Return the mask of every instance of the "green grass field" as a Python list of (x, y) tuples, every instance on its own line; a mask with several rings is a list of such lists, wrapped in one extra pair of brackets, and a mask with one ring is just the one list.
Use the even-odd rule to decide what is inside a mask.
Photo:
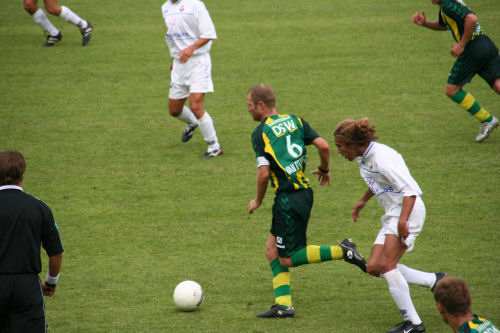
[[(3, 1), (0, 13), (0, 149), (20, 150), (28, 162), (24, 190), (44, 200), (53, 209), (65, 246), (63, 269), (56, 295), (45, 301), (50, 332), (386, 332), (402, 319), (384, 281), (361, 273), (358, 268), (341, 261), (292, 268), (292, 295), (298, 316), (289, 320), (259, 320), (254, 316), (274, 303), (270, 270), (263, 252), (270, 224), (273, 193), (269, 190), (263, 205), (253, 216), (247, 216), (246, 205), (255, 195), (256, 166), (249, 134), (257, 125), (246, 112), (246, 90), (258, 82), (269, 83), (276, 91), (278, 112), (302, 115), (332, 146), (332, 185), (323, 189), (314, 183), (315, 202), (307, 238), (311, 244), (328, 245), (350, 236), (367, 258), (380, 224), (381, 209), (374, 200), (362, 212), (362, 218), (356, 225), (350, 221), (351, 209), (366, 189), (354, 162), (348, 162), (335, 152), (332, 133), (337, 123), (346, 118), (369, 117), (376, 126), (380, 141), (400, 151), (423, 191), (427, 210), (426, 224), (414, 250), (405, 256), (401, 263), (427, 271), (443, 271), (465, 278), (471, 286), (474, 312), (500, 325), (500, 216), (500, 129), (481, 145), (474, 142), (480, 123), (444, 96), (445, 81), (454, 60), (449, 54), (450, 34), (419, 28), (410, 21), (414, 11), (425, 10), (429, 19), (437, 19), (437, 8), (427, 0), (292, 1), (205, 1), (220, 37), (212, 47), (214, 94), (207, 95), (206, 108), (212, 115), (225, 155), (209, 161), (199, 158), (206, 146), (199, 132), (185, 145), (179, 140), (184, 125), (167, 114), (170, 54), (164, 40), (165, 29), (159, 0), (60, 1), (95, 26), (91, 43), (82, 49), (80, 31), (60, 18), (50, 18), (63, 34), (63, 42), (52, 48), (41, 48), (45, 37), (19, 1)], [(199, 312), (178, 313), (171, 298), (175, 285), (186, 278), (196, 280), (204, 287), (206, 298)], [(441, 319), (429, 290), (411, 285), (412, 299), (429, 333), (452, 332)], [(468, 0), (484, 30), (500, 47), (500, 2), (496, 0)], [(500, 117), (500, 98), (477, 76), (466, 88), (488, 110)], [(318, 164), (318, 155), (311, 149), (308, 172)]]

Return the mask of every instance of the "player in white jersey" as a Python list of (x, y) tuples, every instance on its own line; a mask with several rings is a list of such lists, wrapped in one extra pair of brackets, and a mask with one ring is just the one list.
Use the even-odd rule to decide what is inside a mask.
[[(204, 108), (204, 93), (214, 92), (211, 74), (211, 64), (210, 51), (213, 40), (217, 39), (215, 27), (204, 4), (198, 0), (169, 0), (162, 5), (162, 12), (167, 28), (165, 39), (170, 51), (172, 59), (171, 72), (171, 80), (169, 94), (169, 109), (170, 115), (186, 123), (186, 126), (182, 135), (182, 141), (187, 142), (192, 136), (195, 130), (199, 126), (204, 139), (208, 145), (207, 151), (201, 157), (208, 158), (221, 155), (223, 151), (218, 141), (212, 118)], [(190, 110), (185, 103), (189, 96)]]
[(368, 189), (353, 208), (352, 217), (354, 222), (358, 221), (360, 211), (372, 197), (376, 196), (380, 206), (384, 207), (386, 213), (381, 217), (382, 227), (375, 240), (367, 266), (367, 273), (379, 277), (384, 277), (388, 284), (390, 292), (402, 314), (404, 321), (388, 333), (411, 332), (425, 332), (425, 328), (413, 305), (410, 295), (408, 283), (433, 288), (437, 281), (445, 276), (445, 272), (429, 273), (416, 270), (398, 263), (404, 253), (412, 250), (416, 238), (421, 232), (425, 219), (426, 213), (425, 206), (421, 197), (422, 191), (411, 175), (401, 155), (393, 149), (387, 146), (376, 142), (375, 130), (367, 118), (357, 120), (346, 120), (340, 123), (334, 131), (335, 143), (340, 154), (351, 161), (357, 158), (361, 176), (368, 185)]

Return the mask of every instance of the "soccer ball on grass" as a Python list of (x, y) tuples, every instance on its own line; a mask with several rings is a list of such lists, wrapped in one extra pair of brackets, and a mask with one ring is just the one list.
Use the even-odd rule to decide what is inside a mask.
[(204, 298), (203, 291), (201, 285), (194, 281), (190, 280), (186, 280), (179, 283), (176, 287), (174, 291), (173, 298), (176, 305), (180, 310), (185, 311), (193, 311), (198, 309), (202, 303)]

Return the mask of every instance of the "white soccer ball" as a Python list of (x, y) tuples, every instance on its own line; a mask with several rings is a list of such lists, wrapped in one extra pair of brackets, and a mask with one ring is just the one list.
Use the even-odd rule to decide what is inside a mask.
[(179, 283), (176, 287), (173, 294), (173, 298), (176, 305), (180, 310), (185, 311), (193, 311), (198, 309), (202, 303), (204, 298), (203, 291), (201, 285), (194, 281), (190, 280), (186, 280)]

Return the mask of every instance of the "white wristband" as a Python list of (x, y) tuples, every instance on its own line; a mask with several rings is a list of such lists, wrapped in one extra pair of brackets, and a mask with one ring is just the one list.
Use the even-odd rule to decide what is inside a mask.
[(53, 277), (48, 274), (50, 273), (47, 273), (46, 279), (45, 281), (50, 284), (56, 285), (58, 283), (60, 275), (60, 272), (57, 276)]

